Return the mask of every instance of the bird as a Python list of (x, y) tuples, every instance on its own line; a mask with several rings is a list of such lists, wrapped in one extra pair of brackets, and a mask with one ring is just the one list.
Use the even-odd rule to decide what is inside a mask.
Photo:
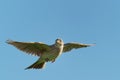
[(45, 66), (47, 62), (53, 62), (51, 63), (55, 62), (58, 57), (63, 53), (68, 52), (74, 49), (89, 47), (93, 45), (94, 44), (85, 44), (74, 42), (66, 43), (64, 44), (63, 40), (59, 38), (56, 39), (54, 44), (50, 45), (40, 42), (22, 42), (18, 41), (8, 40), (5, 42), (7, 43), (14, 46), (15, 47), (20, 50), (29, 54), (36, 56), (40, 57), (39, 58), (36, 62), (24, 69), (43, 69)]

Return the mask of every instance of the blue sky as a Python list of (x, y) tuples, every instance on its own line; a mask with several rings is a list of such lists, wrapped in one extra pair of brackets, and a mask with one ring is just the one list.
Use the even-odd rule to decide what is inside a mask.
[[(120, 51), (119, 47), (120, 43), (120, 9), (119, 0), (0, 0), (0, 37), (1, 35), (0, 42), (0, 54), (1, 52), (0, 61), (0, 80), (66, 80), (120, 80)], [(58, 58), (55, 63), (47, 63), (46, 68), (42, 70), (23, 70), (28, 66), (35, 62), (39, 58), (37, 57), (28, 55), (5, 43), (6, 40), (9, 39), (20, 41), (36, 41), (43, 42), (49, 44), (53, 44), (56, 38), (62, 38), (66, 44), (68, 42), (92, 43), (96, 43), (96, 46), (70, 51), (72, 52), (65, 53)]]

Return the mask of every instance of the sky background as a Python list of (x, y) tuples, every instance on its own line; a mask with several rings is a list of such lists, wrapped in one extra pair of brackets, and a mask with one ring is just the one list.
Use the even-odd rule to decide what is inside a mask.
[[(120, 0), (0, 0), (0, 80), (120, 80), (120, 24)], [(92, 43), (96, 43), (96, 45), (92, 47), (79, 49), (77, 50), (73, 50), (67, 53), (64, 53), (53, 63), (48, 62), (44, 70), (23, 70), (27, 67), (35, 62), (39, 58), (37, 57), (28, 55), (5, 43), (6, 39), (13, 39), (11, 40), (30, 42), (28, 41), (33, 41), (43, 42), (47, 44), (53, 44), (56, 38), (62, 38), (65, 43), (69, 42)]]

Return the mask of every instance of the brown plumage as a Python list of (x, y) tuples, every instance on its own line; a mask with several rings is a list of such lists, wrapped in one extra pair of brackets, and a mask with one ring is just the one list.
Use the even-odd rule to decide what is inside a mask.
[(55, 44), (51, 45), (49, 45), (39, 42), (21, 42), (9, 40), (7, 40), (7, 43), (12, 45), (16, 47), (16, 48), (29, 54), (36, 55), (34, 56), (38, 56), (40, 57), (35, 63), (25, 69), (29, 69), (33, 68), (36, 69), (40, 69), (44, 68), (44, 67), (46, 63), (46, 62), (50, 61), (53, 62), (57, 59), (58, 55), (59, 57), (62, 53), (70, 51), (73, 49), (75, 49), (87, 47), (91, 46), (91, 44), (87, 44), (73, 43), (75, 42), (71, 43), (66, 43), (65, 45), (61, 39), (56, 39)]

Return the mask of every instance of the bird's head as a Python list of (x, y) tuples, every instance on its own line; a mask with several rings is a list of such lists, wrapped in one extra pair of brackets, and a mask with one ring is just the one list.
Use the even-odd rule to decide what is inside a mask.
[(62, 39), (56, 39), (55, 44), (58, 46), (62, 46), (64, 43)]

